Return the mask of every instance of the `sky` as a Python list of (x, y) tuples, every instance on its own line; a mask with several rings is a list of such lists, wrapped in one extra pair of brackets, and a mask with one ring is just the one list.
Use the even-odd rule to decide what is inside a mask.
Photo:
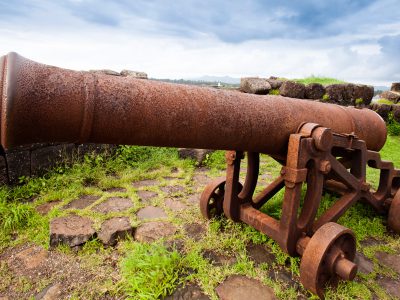
[(219, 1), (201, 0), (172, 0), (168, 1), (136, 0), (66, 0), (54, 1), (0, 0), (0, 50), (2, 55), (14, 51), (26, 57), (39, 62), (77, 70), (108, 69), (119, 71), (123, 69), (143, 71), (153, 78), (196, 78), (204, 75), (240, 77), (250, 76), (300, 78), (312, 75), (332, 77), (352, 82), (388, 86), (392, 82), (400, 80), (400, 0), (300, 0), (296, 1), (274, 0), (223, 0)]

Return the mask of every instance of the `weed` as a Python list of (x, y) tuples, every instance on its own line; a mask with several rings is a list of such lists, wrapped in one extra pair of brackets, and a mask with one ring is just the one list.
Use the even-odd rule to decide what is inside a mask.
[(123, 260), (121, 264), (122, 278), (122, 284), (126, 294), (131, 299), (155, 299), (162, 298), (170, 294), (176, 287), (179, 283), (179, 276), (182, 272), (181, 257), (178, 252), (174, 251), (170, 252), (161, 243), (147, 244), (134, 243), (131, 251)]
[(279, 89), (271, 89), (269, 92), (270, 95), (280, 95), (280, 93)]
[(355, 103), (356, 105), (360, 105), (363, 104), (364, 101), (363, 98), (357, 98), (356, 100), (355, 98)]
[(324, 102), (330, 101), (329, 100), (329, 95), (328, 94), (324, 94), (321, 100)]

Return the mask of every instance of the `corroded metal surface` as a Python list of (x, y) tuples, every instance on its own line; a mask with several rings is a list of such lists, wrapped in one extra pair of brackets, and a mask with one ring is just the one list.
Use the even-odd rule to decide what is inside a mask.
[(373, 111), (366, 109), (347, 108), (335, 105), (277, 96), (265, 96), (253, 95), (236, 92), (158, 82), (154, 81), (67, 70), (40, 64), (24, 58), (13, 52), (1, 58), (1, 143), (3, 147), (10, 148), (18, 145), (49, 141), (60, 142), (83, 142), (146, 145), (215, 149), (231, 149), (273, 154), (286, 153), (289, 134), (295, 133), (302, 122), (314, 122), (329, 128), (338, 133), (353, 133), (361, 139), (365, 140), (369, 149), (378, 150), (385, 144), (386, 130), (383, 120)]
[[(338, 279), (353, 280), (357, 267), (353, 262), (355, 251), (355, 240), (351, 230), (334, 223), (354, 204), (361, 201), (370, 205), (379, 213), (389, 214), (389, 227), (400, 233), (399, 217), (400, 213), (400, 170), (395, 169), (391, 162), (382, 161), (378, 152), (386, 141), (386, 128), (383, 120), (373, 110), (349, 108), (334, 105), (276, 96), (260, 96), (203, 88), (66, 70), (36, 63), (12, 53), (0, 59), (1, 125), (1, 145), (5, 148), (40, 142), (83, 142), (166, 146), (211, 149), (226, 149), (227, 173), (225, 179), (217, 179), (208, 185), (201, 196), (200, 207), (204, 217), (209, 218), (223, 214), (234, 221), (244, 222), (276, 240), (284, 251), (293, 256), (302, 256), (300, 277), (303, 285), (322, 298), (326, 282), (335, 283)], [(261, 192), (254, 196), (258, 178), (260, 153), (268, 154), (283, 166), (280, 175)], [(262, 212), (260, 208), (284, 188), (281, 218), (277, 219)], [(317, 213), (324, 190), (338, 194), (338, 199), (317, 218)], [(366, 166), (380, 170), (380, 181), (376, 192), (366, 181)], [(246, 154), (248, 160), (246, 180), (242, 186), (239, 180), (241, 161)], [(303, 197), (303, 186), (308, 189)]]
[[(290, 135), (286, 157), (272, 155), (282, 166), (281, 174), (263, 190), (253, 196), (257, 184), (259, 168), (259, 153), (247, 152), (247, 174), (242, 190), (239, 180), (241, 161), (244, 156), (243, 151), (226, 151), (227, 170), (224, 197), (219, 193), (219, 208), (222, 204), (224, 215), (232, 220), (246, 223), (277, 241), (283, 250), (292, 256), (302, 256), (300, 271), (300, 280), (306, 288), (323, 298), (326, 283), (335, 285), (339, 279), (352, 280), (356, 274), (357, 267), (353, 262), (355, 251), (355, 240), (352, 231), (334, 223), (353, 205), (358, 202), (368, 203), (379, 213), (388, 214), (388, 226), (396, 232), (400, 232), (399, 218), (400, 214), (400, 171), (394, 168), (393, 163), (381, 160), (379, 153), (367, 149), (366, 142), (350, 134), (336, 134), (330, 129), (314, 123), (305, 123), (296, 133)], [(258, 210), (284, 188), (281, 218), (277, 219)], [(317, 218), (317, 214), (324, 190), (338, 195), (338, 199)], [(374, 191), (366, 180), (366, 166), (380, 170), (380, 179), (378, 189)], [(206, 193), (201, 201), (207, 204)], [(307, 189), (303, 197), (303, 190), (305, 185)], [(203, 214), (207, 219), (211, 216)]]

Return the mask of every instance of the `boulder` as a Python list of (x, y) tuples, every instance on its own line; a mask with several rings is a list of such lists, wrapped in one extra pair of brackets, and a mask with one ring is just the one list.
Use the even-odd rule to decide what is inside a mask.
[(400, 105), (392, 105), (392, 108), (391, 106), (392, 110), (393, 116), (396, 121), (400, 123)]
[(271, 79), (267, 79), (267, 81), (271, 86), (272, 89), (279, 89), (283, 83), (283, 80), (275, 79), (277, 78), (273, 79), (269, 78)]
[(104, 245), (111, 246), (116, 245), (118, 239), (122, 239), (128, 236), (132, 236), (134, 229), (131, 225), (128, 217), (115, 217), (105, 221), (101, 226), (101, 230), (98, 234), (98, 238), (102, 241)]
[(268, 93), (271, 88), (271, 86), (269, 82), (265, 79), (254, 77), (248, 77), (246, 78), (241, 78), (240, 87), (240, 89), (242, 92), (254, 94), (268, 94)]
[(326, 92), (324, 87), (322, 84), (314, 83), (310, 83), (312, 84), (308, 84), (305, 89), (305, 98), (308, 99), (322, 99), (322, 98)]
[(281, 96), (289, 97), (294, 98), (298, 98), (303, 99), (305, 95), (305, 91), (306, 89), (304, 84), (295, 82), (293, 81), (284, 81), (281, 86), (279, 90)]
[(386, 121), (388, 120), (388, 116), (390, 111), (391, 111), (391, 105), (383, 104), (378, 104), (376, 103), (372, 105), (371, 109), (375, 111), (377, 113)]
[(399, 92), (400, 94), (400, 82), (394, 82), (396, 83), (392, 83), (391, 87), (391, 91), (395, 92)]
[(128, 70), (122, 70), (120, 73), (121, 76), (126, 77), (131, 77), (141, 79), (148, 79), (148, 77), (147, 73), (143, 72)]
[(381, 98), (386, 99), (395, 103), (399, 102), (400, 98), (400, 92), (386, 91), (380, 95)]
[(353, 92), (351, 98), (352, 105), (356, 106), (357, 99), (361, 99), (363, 100), (362, 104), (366, 105), (370, 104), (372, 99), (374, 96), (374, 87), (369, 85), (353, 84)]
[(118, 72), (112, 70), (106, 69), (103, 69), (99, 70), (92, 70), (88, 71), (96, 74), (99, 74), (115, 76), (120, 76), (122, 75)]
[(93, 222), (88, 218), (75, 215), (67, 215), (69, 216), (54, 218), (50, 223), (50, 246), (54, 247), (60, 244), (65, 244), (71, 247), (79, 246), (83, 244), (87, 241), (95, 236), (95, 231), (92, 226)]
[(346, 98), (349, 98), (349, 93), (351, 93), (351, 88), (353, 87), (345, 84), (333, 84), (325, 87), (326, 91), (327, 96), (328, 94), (329, 100), (330, 102), (342, 105), (347, 105), (351, 103), (351, 100), (346, 100)]

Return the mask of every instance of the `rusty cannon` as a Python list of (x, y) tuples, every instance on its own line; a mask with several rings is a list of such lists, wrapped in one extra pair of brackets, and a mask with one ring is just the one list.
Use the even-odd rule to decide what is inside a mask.
[[(336, 223), (349, 207), (360, 201), (370, 204), (378, 213), (388, 214), (388, 224), (392, 230), (400, 233), (400, 173), (391, 162), (382, 161), (378, 152), (387, 140), (385, 122), (374, 111), (277, 96), (261, 96), (221, 90), (165, 83), (155, 81), (68, 70), (33, 62), (13, 52), (0, 58), (1, 124), (0, 138), (2, 147), (8, 149), (21, 145), (45, 142), (105, 143), (214, 149), (226, 150), (227, 171), (226, 178), (214, 180), (206, 186), (200, 200), (201, 213), (208, 219), (223, 214), (234, 221), (246, 223), (275, 240), (290, 256), (301, 256), (300, 273), (302, 285), (322, 298), (326, 284), (334, 284), (340, 279), (351, 280), (356, 276), (357, 266), (353, 261), (356, 253), (356, 240), (352, 231)], [(267, 154), (282, 165), (281, 174), (259, 193), (255, 194), (259, 174), (260, 154)], [(277, 219), (264, 213), (259, 209), (283, 188), (284, 190), (281, 218)], [(340, 197), (321, 215), (316, 215), (324, 191), (336, 192)], [(375, 191), (366, 180), (366, 166), (380, 170), (380, 181)], [(247, 156), (247, 173), (243, 184), (239, 183), (240, 162)]]

